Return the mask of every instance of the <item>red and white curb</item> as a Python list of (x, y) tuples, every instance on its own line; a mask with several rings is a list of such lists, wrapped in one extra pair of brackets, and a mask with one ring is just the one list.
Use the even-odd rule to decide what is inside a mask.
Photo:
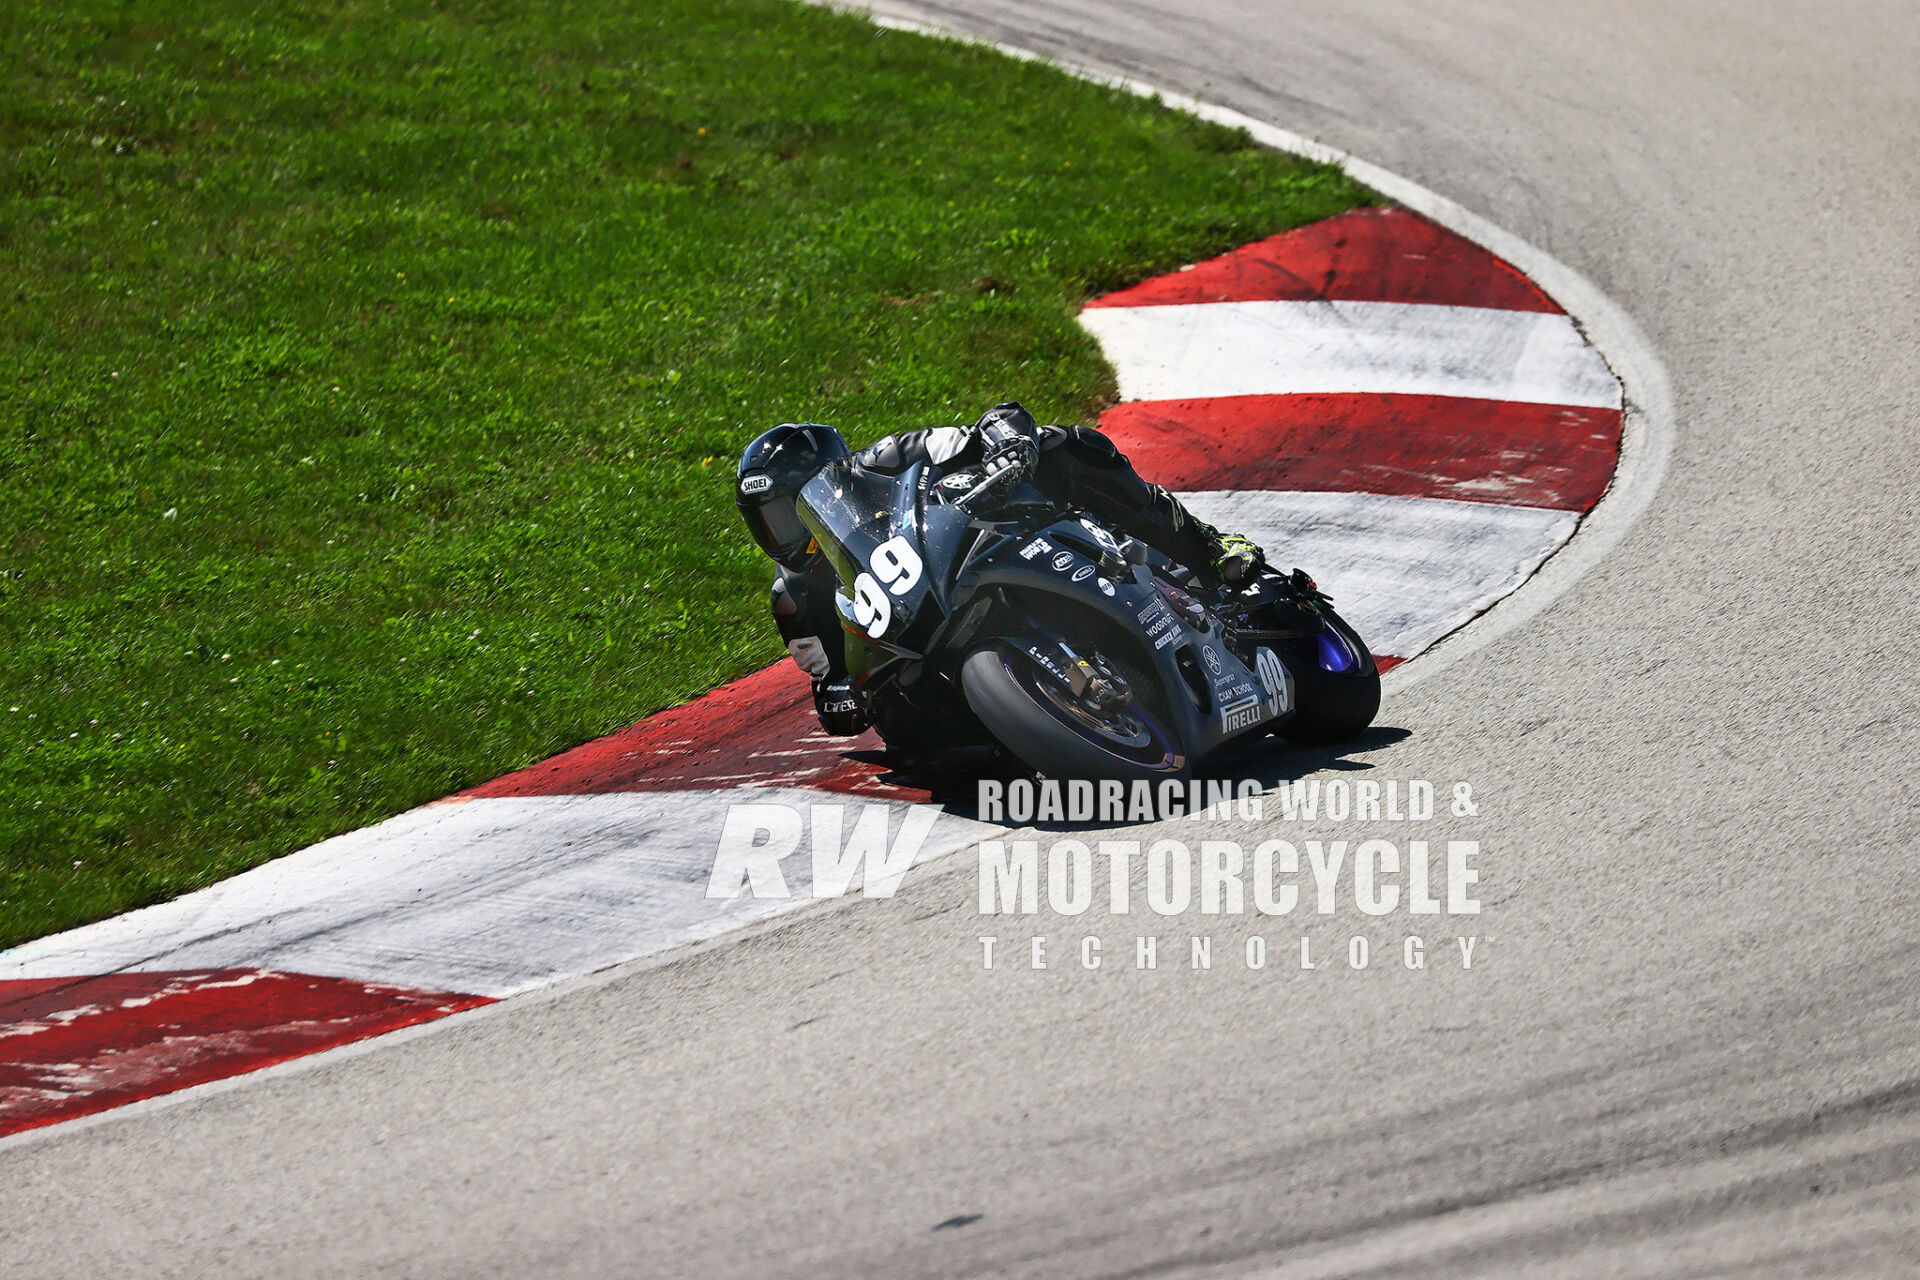
[(1467, 240), (1406, 209), (1356, 210), (1094, 301), (1081, 316), (1117, 369), (1123, 401), (1100, 424), (1143, 473), (1179, 491), (1201, 518), (1254, 537), (1280, 565), (1308, 568), (1389, 667), (1411, 658), (1515, 589), (1565, 541), (1606, 490), (1618, 461), (1623, 418), (1621, 384), (1564, 311), (1519, 272)]
[[(706, 897), (718, 839), (735, 804), (782, 805), (805, 821), (815, 806), (846, 806), (849, 829), (866, 809), (880, 810), (895, 846), (911, 822), (922, 862), (964, 847), (989, 828), (928, 802), (931, 791), (892, 784), (874, 762), (874, 740), (829, 739), (818, 732), (806, 677), (784, 662), (522, 772), (300, 851), (191, 895), (0, 952), (0, 1136), (223, 1078), (416, 1024), (716, 936), (813, 901), (812, 842), (781, 862), (789, 897)], [(842, 832), (849, 853), (858, 829)]]
[[(705, 896), (727, 808), (742, 801), (784, 805), (803, 816), (815, 805), (866, 804), (884, 809), (890, 840), (910, 823), (925, 830), (921, 862), (968, 846), (987, 828), (937, 805), (939, 783), (887, 775), (865, 740), (830, 740), (816, 732), (805, 677), (784, 663), (529, 769), (273, 862), (194, 895), (0, 952), (0, 1135), (31, 1129), (363, 1039), (713, 937), (808, 901), (810, 857), (799, 850), (783, 862), (792, 899)], [(1364, 210), (1286, 234), (1091, 303), (1082, 317), (1116, 363), (1124, 400), (1101, 421), (1145, 474), (1181, 491), (1204, 517), (1260, 539), (1282, 564), (1308, 567), (1385, 659), (1408, 660), (1524, 582), (1609, 488), (1623, 433), (1620, 385), (1562, 310), (1523, 275), (1479, 246), (1405, 209)]]

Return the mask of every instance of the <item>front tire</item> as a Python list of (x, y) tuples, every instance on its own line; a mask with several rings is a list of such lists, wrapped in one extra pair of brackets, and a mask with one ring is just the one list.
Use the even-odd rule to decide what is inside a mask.
[(1156, 709), (1144, 675), (1114, 663), (1134, 690), (1134, 704), (1101, 721), (1066, 697), (1027, 655), (1009, 646), (991, 645), (972, 652), (962, 665), (961, 680), (968, 703), (987, 729), (1004, 747), (1041, 774), (1056, 778), (1094, 778), (1128, 780), (1187, 779), (1191, 763), (1167, 727), (1170, 718)]

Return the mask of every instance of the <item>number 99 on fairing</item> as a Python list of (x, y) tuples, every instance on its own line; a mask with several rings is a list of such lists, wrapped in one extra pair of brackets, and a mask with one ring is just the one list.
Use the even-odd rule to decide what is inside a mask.
[(892, 622), (891, 595), (903, 595), (920, 582), (923, 574), (923, 562), (904, 537), (895, 536), (875, 548), (869, 559), (870, 573), (860, 573), (853, 585), (853, 607), (855, 619), (871, 638), (880, 638)]

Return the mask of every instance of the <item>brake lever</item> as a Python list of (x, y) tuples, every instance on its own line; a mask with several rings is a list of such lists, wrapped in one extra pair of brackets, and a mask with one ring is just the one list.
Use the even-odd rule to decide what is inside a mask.
[(964, 494), (951, 501), (951, 505), (972, 516), (971, 504), (997, 486), (1016, 470), (1011, 464), (1005, 464), (987, 473), (983, 479)]

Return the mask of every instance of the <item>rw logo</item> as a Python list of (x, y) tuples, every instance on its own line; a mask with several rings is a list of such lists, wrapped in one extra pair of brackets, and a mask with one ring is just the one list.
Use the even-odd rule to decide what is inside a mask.
[[(848, 828), (846, 805), (810, 804), (804, 819), (799, 807), (773, 803), (730, 805), (715, 855), (705, 897), (729, 899), (739, 897), (743, 889), (757, 899), (842, 897), (859, 878), (865, 897), (891, 897), (917, 858), (940, 813), (935, 806), (917, 805), (906, 808), (897, 834), (889, 841), (889, 805), (859, 805)], [(794, 893), (780, 864), (800, 851), (804, 837), (810, 839), (810, 890)]]

